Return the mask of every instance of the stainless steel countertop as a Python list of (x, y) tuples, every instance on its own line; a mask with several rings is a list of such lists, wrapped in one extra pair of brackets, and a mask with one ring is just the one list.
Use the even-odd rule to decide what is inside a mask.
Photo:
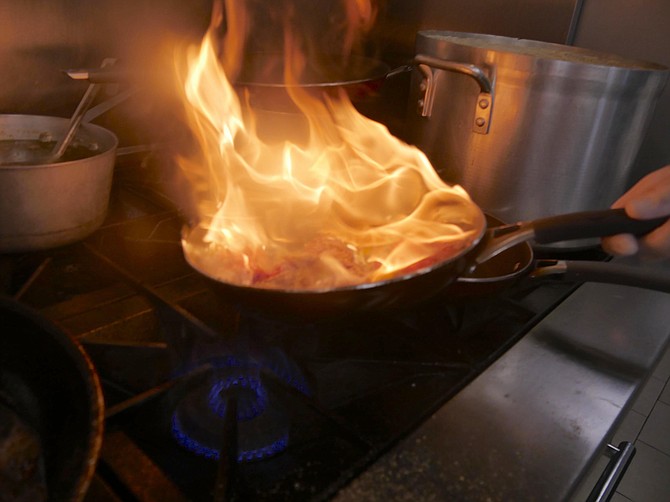
[[(513, 347), (408, 437), (383, 456), (335, 497), (339, 501), (465, 500), (469, 501), (566, 500), (589, 468), (601, 457), (614, 430), (667, 347), (670, 339), (670, 294), (623, 286), (600, 284), (585, 284), (563, 302)], [(670, 269), (670, 264), (654, 266)]]

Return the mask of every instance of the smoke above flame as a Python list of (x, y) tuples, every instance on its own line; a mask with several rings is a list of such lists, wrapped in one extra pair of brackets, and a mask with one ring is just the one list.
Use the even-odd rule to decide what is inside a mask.
[(315, 32), (333, 30), (338, 34), (337, 58), (345, 69), (347, 59), (374, 21), (376, 10), (368, 0), (348, 0), (338, 4), (326, 25), (306, 27), (302, 8), (309, 4), (298, 0), (264, 3), (264, 16), (268, 15), (282, 28), (281, 39), (275, 41), (277, 54), (266, 66), (280, 62), (281, 78), (277, 86), (232, 85), (254, 55), (249, 42), (261, 15), (252, 2), (232, 1), (214, 4), (211, 25), (200, 46), (188, 52), (183, 80), (184, 100), (199, 154), (178, 159), (197, 205), (198, 220), (184, 230), (182, 244), (186, 258), (196, 269), (218, 280), (246, 286), (301, 290), (319, 290), (380, 281), (416, 270), (460, 252), (478, 238), (482, 215), (462, 188), (444, 184), (421, 151), (392, 136), (384, 126), (358, 113), (344, 89), (312, 85), (304, 80), (320, 62), (310, 38)]

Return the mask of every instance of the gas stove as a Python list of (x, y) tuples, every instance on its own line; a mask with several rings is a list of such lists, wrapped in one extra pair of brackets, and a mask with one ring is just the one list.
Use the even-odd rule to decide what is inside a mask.
[(454, 301), (443, 298), (405, 310), (313, 322), (284, 321), (244, 311), (218, 297), (205, 280), (185, 263), (180, 244), (181, 219), (170, 200), (162, 193), (160, 176), (148, 161), (120, 161), (117, 166), (109, 214), (104, 226), (85, 241), (54, 250), (0, 257), (3, 292), (36, 309), (82, 343), (100, 375), (107, 407), (103, 449), (87, 500), (133, 501), (170, 500), (323, 500), (332, 498), (394, 450), (476, 380), (579, 288), (579, 284), (524, 280), (497, 294)]

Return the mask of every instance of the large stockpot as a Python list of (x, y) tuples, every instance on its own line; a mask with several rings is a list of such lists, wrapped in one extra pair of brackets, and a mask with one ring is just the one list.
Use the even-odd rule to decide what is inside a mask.
[(626, 59), (569, 46), (480, 34), (438, 31), (421, 31), (417, 35), (415, 64), (417, 69), (412, 80), (408, 116), (410, 140), (425, 152), (444, 180), (463, 186), (482, 210), (504, 221), (528, 220), (557, 214), (607, 207), (640, 175), (634, 172), (634, 163), (657, 100), (668, 78), (668, 69), (656, 64)]
[[(117, 138), (110, 130), (91, 124), (82, 124), (74, 140), (83, 148), (90, 152), (81, 158), (44, 164), (0, 163), (0, 252), (24, 252), (60, 246), (82, 239), (98, 228), (105, 218), (108, 206), (117, 144)], [(56, 117), (32, 115), (0, 115), (0, 141), (39, 141), (40, 137), (60, 138), (67, 128), (70, 119)]]

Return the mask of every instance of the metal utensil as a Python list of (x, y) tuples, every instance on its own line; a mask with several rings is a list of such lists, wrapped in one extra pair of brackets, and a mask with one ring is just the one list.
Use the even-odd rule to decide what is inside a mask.
[[(84, 117), (84, 115), (94, 100), (102, 84), (90, 83), (87, 89), (70, 120), (68, 127), (65, 134), (57, 143), (47, 159), (45, 159), (45, 163), (52, 163), (57, 161), (62, 157), (75, 135)], [(101, 68), (105, 68), (113, 65), (117, 61), (113, 58), (106, 58), (102, 63)]]

